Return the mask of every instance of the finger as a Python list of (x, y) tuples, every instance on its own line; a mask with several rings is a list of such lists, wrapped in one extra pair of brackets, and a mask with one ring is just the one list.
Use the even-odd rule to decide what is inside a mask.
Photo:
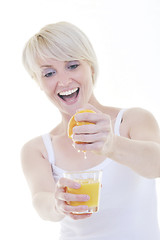
[(76, 143), (77, 142), (81, 143), (79, 142), (85, 143), (83, 142), (87, 143), (90, 143), (102, 141), (102, 142), (106, 141), (106, 140), (108, 136), (108, 134), (106, 133), (97, 133), (95, 134), (83, 134), (73, 135), (73, 141)]
[(73, 127), (73, 136), (71, 137), (74, 137), (74, 134), (92, 134), (101, 132), (103, 133), (107, 132), (111, 130), (111, 125), (104, 122), (100, 122), (96, 124), (83, 125), (79, 126), (77, 126)]
[(58, 210), (59, 211), (63, 213), (80, 212), (84, 212), (88, 210), (88, 206), (87, 205), (83, 205), (73, 206), (64, 201), (60, 200), (59, 200), (57, 201), (56, 202), (56, 207)]
[(74, 135), (75, 134), (90, 133), (97, 133), (98, 131), (98, 127), (94, 124), (95, 125), (91, 124), (87, 124), (89, 125), (85, 125), (77, 126), (73, 127), (73, 137)]
[(69, 216), (73, 219), (75, 220), (84, 219), (89, 217), (92, 216), (92, 213), (79, 214), (75, 214), (71, 213), (67, 215)]
[(110, 116), (106, 114), (100, 113), (93, 113), (89, 112), (85, 112), (83, 113), (77, 113), (75, 116), (75, 120), (78, 121), (85, 121), (93, 123), (96, 123), (100, 121), (104, 120), (109, 122), (110, 120)]
[(86, 143), (78, 144), (74, 143), (74, 148), (79, 151), (93, 151), (97, 152), (96, 151), (98, 152), (103, 148), (104, 144), (104, 142), (95, 142), (93, 143)]
[(66, 204), (64, 204), (63, 207), (63, 209), (62, 209), (64, 213), (76, 213), (74, 212), (79, 213), (84, 212), (88, 210), (88, 206), (86, 205), (73, 206)]
[(67, 178), (60, 178), (60, 180), (58, 182), (58, 187), (61, 188), (70, 187), (68, 188), (79, 189), (81, 187), (80, 183), (77, 182)]
[(75, 194), (64, 192), (59, 192), (56, 194), (56, 198), (57, 198), (64, 201), (68, 202), (73, 201), (84, 202), (89, 200), (91, 198), (87, 195), (83, 194)]
[(88, 210), (88, 206), (87, 205), (83, 205), (73, 206), (70, 205), (64, 201), (60, 200), (58, 200), (57, 199), (56, 204), (57, 211), (63, 214), (67, 214), (65, 215), (72, 213), (76, 213), (80, 212), (78, 213), (84, 212)]

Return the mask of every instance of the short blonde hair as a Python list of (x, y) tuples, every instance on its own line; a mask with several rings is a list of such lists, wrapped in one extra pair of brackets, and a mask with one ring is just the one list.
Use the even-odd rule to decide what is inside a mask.
[(72, 24), (67, 22), (57, 22), (59, 23), (51, 24), (47, 25), (44, 27), (36, 34), (31, 38), (29, 40), (26, 44), (23, 51), (23, 63), (25, 68), (32, 78), (37, 79), (39, 72), (39, 67), (38, 60), (42, 59), (41, 60), (50, 58), (56, 60), (63, 61), (82, 60), (86, 60), (90, 64), (93, 71), (93, 83), (95, 83), (97, 76), (98, 71), (98, 67), (96, 55), (92, 46), (89, 40), (85, 34), (78, 28)]

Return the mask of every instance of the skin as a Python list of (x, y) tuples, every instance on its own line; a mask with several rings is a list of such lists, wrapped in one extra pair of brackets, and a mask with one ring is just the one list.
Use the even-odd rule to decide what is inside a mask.
[[(50, 59), (40, 62), (41, 77), (37, 80), (41, 89), (42, 89), (51, 101), (59, 110), (62, 117), (62, 121), (55, 128), (50, 131), (57, 166), (66, 170), (84, 170), (98, 165), (108, 157), (119, 163), (127, 166), (137, 173), (147, 178), (155, 178), (160, 177), (160, 134), (159, 127), (153, 115), (144, 109), (134, 108), (125, 111), (120, 128), (120, 132), (121, 136), (115, 136), (113, 130), (116, 117), (120, 109), (101, 105), (95, 97), (93, 93), (93, 86), (92, 79), (94, 72), (90, 65), (85, 61), (62, 62)], [(69, 201), (87, 201), (89, 196), (85, 195), (77, 195), (66, 193), (66, 187), (77, 188), (81, 187), (73, 181), (62, 178), (56, 184), (53, 178), (51, 167), (49, 163), (47, 153), (41, 137), (40, 136), (26, 143), (23, 147), (21, 156), (23, 170), (31, 191), (34, 206), (38, 213), (43, 219), (53, 221), (61, 221), (66, 215), (76, 220), (86, 218), (91, 216), (91, 214), (76, 215), (71, 212), (75, 211), (80, 212), (86, 210), (88, 206), (70, 206)], [(79, 109), (92, 109), (97, 113), (80, 113), (75, 116), (77, 121), (88, 121), (96, 124), (77, 126), (73, 128), (73, 141), (67, 137), (67, 130), (68, 122), (72, 115)], [(77, 87), (80, 89), (79, 94), (75, 101), (68, 104), (60, 98), (57, 94), (64, 91), (73, 89)], [(84, 159), (83, 150), (87, 151), (87, 159)], [(75, 141), (82, 142), (87, 142), (84, 144), (76, 144)], [(61, 145), (64, 146), (62, 151)]]

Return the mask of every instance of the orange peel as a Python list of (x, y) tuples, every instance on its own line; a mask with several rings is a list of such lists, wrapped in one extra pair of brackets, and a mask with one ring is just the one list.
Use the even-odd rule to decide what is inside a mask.
[[(69, 121), (68, 126), (68, 137), (72, 139), (73, 131), (73, 127), (78, 126), (91, 124), (95, 124), (91, 122), (83, 121), (79, 122), (75, 120), (75, 115), (77, 114), (86, 112), (95, 113), (95, 111), (87, 109), (85, 110), (81, 110), (77, 112), (73, 115)], [(75, 142), (78, 143), (84, 143), (82, 142)]]

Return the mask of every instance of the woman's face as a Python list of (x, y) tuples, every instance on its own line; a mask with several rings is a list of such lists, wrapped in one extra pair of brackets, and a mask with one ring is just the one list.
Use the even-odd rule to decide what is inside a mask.
[(54, 104), (56, 106), (57, 106), (61, 113), (69, 115), (73, 115), (77, 109), (81, 108), (88, 103), (90, 98), (92, 94), (93, 88), (92, 73), (91, 67), (86, 61), (82, 60), (64, 61), (60, 61), (49, 59), (40, 63), (41, 76), (39, 80), (40, 87)]

